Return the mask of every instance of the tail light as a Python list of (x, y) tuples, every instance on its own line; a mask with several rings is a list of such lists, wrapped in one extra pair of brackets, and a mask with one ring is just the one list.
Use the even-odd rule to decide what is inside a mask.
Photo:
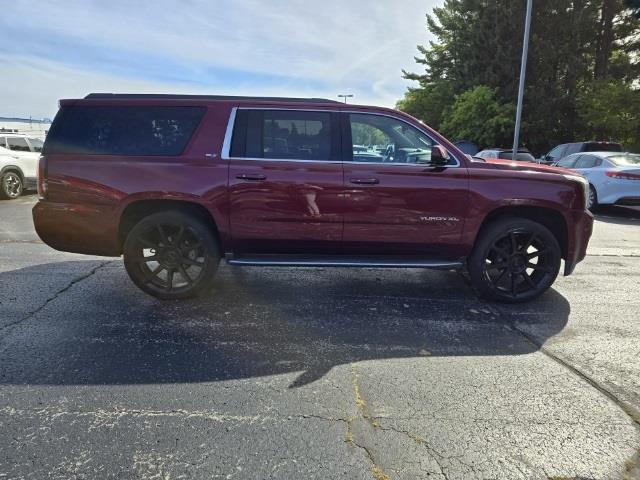
[(624, 172), (625, 171), (606, 171), (605, 173), (608, 177), (616, 179), (631, 180), (640, 180), (640, 174)]
[(47, 159), (45, 155), (41, 155), (39, 159), (38, 170), (38, 180), (37, 185), (38, 195), (40, 200), (46, 200), (48, 191), (48, 170)]

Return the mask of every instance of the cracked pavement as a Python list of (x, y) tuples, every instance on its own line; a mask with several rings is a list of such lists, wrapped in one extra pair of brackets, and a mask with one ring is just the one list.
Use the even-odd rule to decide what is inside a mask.
[(461, 274), (418, 270), (221, 268), (214, 295), (201, 300), (163, 303), (141, 293), (129, 282), (120, 260), (55, 252), (37, 240), (29, 216), (35, 198), (26, 196), (15, 202), (0, 202), (0, 432), (0, 478), (23, 479), (60, 478), (177, 479), (207, 478), (492, 479), (639, 479), (640, 417), (640, 210), (610, 208), (600, 213), (587, 259), (538, 301), (518, 306), (488, 304), (474, 297)]

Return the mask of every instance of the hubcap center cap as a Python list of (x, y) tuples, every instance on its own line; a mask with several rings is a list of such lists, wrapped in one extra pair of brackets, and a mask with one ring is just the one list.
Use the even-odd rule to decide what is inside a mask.
[(180, 264), (181, 256), (181, 252), (177, 249), (171, 248), (164, 251), (161, 255), (161, 259), (163, 264), (170, 267), (175, 267)]

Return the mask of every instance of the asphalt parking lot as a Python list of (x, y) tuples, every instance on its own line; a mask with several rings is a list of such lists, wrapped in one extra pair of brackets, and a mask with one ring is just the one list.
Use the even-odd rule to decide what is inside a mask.
[(477, 299), (459, 273), (415, 270), (221, 268), (215, 294), (203, 300), (163, 303), (143, 294), (129, 282), (120, 260), (58, 253), (40, 242), (33, 230), (30, 213), (35, 197), (27, 196), (0, 205), (0, 478), (119, 478), (166, 479), (194, 478), (479, 479), (607, 479), (640, 478), (640, 209), (609, 208), (598, 215), (588, 256), (571, 277), (559, 278), (553, 289), (537, 301), (521, 306), (494, 305)]

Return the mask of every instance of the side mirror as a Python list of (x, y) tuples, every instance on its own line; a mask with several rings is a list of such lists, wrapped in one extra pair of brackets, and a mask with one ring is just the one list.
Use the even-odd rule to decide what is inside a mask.
[(434, 166), (443, 166), (447, 165), (450, 159), (450, 156), (448, 152), (443, 146), (439, 145), (435, 145), (431, 147), (431, 155), (430, 164)]

